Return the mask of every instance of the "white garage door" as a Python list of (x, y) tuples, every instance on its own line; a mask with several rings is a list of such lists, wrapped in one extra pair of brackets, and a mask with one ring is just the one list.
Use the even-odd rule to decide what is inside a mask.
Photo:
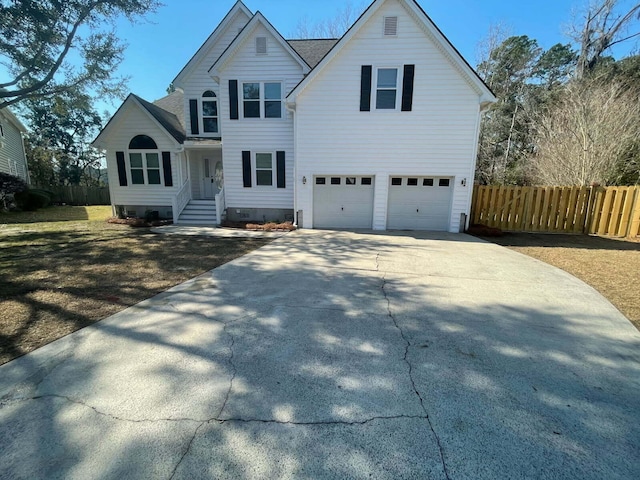
[(371, 228), (373, 215), (373, 200), (374, 196), (373, 177), (369, 176), (316, 176), (314, 180), (313, 221), (314, 228)]
[(388, 208), (387, 229), (408, 230), (422, 230), (447, 231), (449, 226), (453, 187), (453, 179), (440, 177), (392, 177), (390, 181), (388, 201)]

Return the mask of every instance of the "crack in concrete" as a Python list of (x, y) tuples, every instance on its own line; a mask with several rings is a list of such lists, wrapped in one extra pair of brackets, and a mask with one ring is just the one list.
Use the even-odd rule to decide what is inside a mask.
[[(420, 402), (421, 409), (424, 411), (427, 422), (437, 444), (445, 478), (450, 480), (450, 478), (444, 455), (444, 450), (439, 437), (435, 430), (422, 396), (418, 390), (413, 377), (413, 366), (408, 357), (409, 351), (411, 344), (404, 331), (397, 321), (391, 310), (391, 301), (385, 288), (387, 284), (386, 275), (383, 275), (381, 289), (387, 304), (387, 308), (388, 316), (392, 321), (405, 343), (405, 350), (403, 360), (408, 367), (409, 378), (413, 389)], [(379, 271), (379, 264), (378, 262), (380, 254), (378, 253), (376, 257), (376, 261), (377, 271)]]
[(21, 403), (27, 401), (39, 400), (49, 398), (57, 398), (90, 409), (100, 416), (104, 416), (117, 421), (132, 423), (150, 423), (171, 422), (175, 423), (186, 422), (198, 423), (197, 430), (206, 424), (217, 422), (221, 424), (230, 423), (257, 423), (301, 426), (324, 425), (344, 425), (349, 426), (364, 425), (379, 420), (414, 419), (427, 419), (427, 415), (407, 415), (377, 416), (366, 418), (362, 420), (354, 420), (350, 421), (342, 420), (295, 421), (288, 421), (272, 419), (250, 418), (220, 418), (219, 415), (205, 419), (198, 419), (185, 417), (179, 418), (135, 419), (126, 418), (101, 411), (96, 407), (64, 395), (50, 394), (35, 396), (36, 397), (14, 399), (12, 402), (5, 402), (1, 405), (9, 405), (15, 403)]
[(234, 357), (234, 353), (235, 337), (227, 330), (228, 324), (225, 324), (223, 330), (230, 338), (231, 342), (229, 346), (230, 355), (228, 361), (231, 367), (232, 373), (229, 383), (229, 387), (227, 391), (222, 405), (216, 417), (220, 417), (222, 414), (227, 404), (231, 394), (233, 387), (233, 383), (235, 379), (237, 372), (237, 367), (233, 361)]
[(286, 425), (303, 426), (326, 425), (344, 425), (349, 426), (364, 425), (379, 420), (415, 419), (427, 419), (428, 417), (421, 415), (395, 415), (393, 416), (376, 416), (362, 420), (347, 421), (341, 420), (311, 421), (306, 422), (302, 421), (285, 421), (269, 419), (248, 419), (240, 418), (218, 419), (213, 419), (210, 421), (216, 421), (223, 424), (226, 423), (254, 423), (273, 424)]
[[(201, 422), (196, 428), (186, 448), (181, 457), (175, 466), (169, 478), (169, 480), (173, 479), (179, 467), (191, 450), (192, 445), (199, 431), (204, 425), (214, 421), (220, 421), (219, 418), (222, 414), (229, 400), (237, 372), (237, 367), (233, 361), (234, 355), (235, 338), (228, 330), (229, 325), (234, 322), (222, 322), (224, 325), (223, 332), (230, 337), (231, 341), (229, 347), (228, 346), (230, 353), (228, 361), (231, 367), (232, 372), (227, 391), (221, 407), (216, 416)], [(209, 318), (206, 314), (199, 314), (206, 318)]]
[(190, 453), (192, 445), (199, 431), (204, 425), (208, 423), (208, 421), (202, 421), (196, 428), (192, 436), (189, 441), (185, 450), (177, 463), (172, 471), (171, 476), (170, 474), (169, 480), (172, 480), (175, 476), (179, 467), (183, 461), (186, 456)]
[(50, 398), (60, 399), (92, 410), (98, 415), (106, 417), (118, 421), (133, 423), (149, 423), (172, 422), (203, 422), (203, 420), (188, 418), (170, 418), (148, 419), (133, 419), (121, 417), (116, 415), (99, 410), (98, 408), (85, 402), (68, 396), (56, 394), (43, 394), (30, 397), (15, 398), (5, 402), (0, 402), (0, 406), (7, 406), (12, 404), (21, 403), (28, 401), (40, 400)]

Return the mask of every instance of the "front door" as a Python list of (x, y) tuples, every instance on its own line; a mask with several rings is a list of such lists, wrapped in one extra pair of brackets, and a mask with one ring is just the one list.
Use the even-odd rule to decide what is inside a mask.
[(203, 188), (202, 192), (203, 198), (208, 199), (213, 199), (217, 191), (215, 175), (214, 164), (213, 160), (209, 158), (203, 158)]

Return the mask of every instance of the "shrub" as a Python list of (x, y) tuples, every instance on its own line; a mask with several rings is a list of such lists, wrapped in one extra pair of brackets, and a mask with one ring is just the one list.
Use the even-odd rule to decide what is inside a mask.
[(34, 211), (40, 208), (43, 208), (49, 205), (51, 197), (42, 191), (37, 189), (32, 190), (27, 190), (19, 192), (14, 195), (17, 204), (20, 209), (27, 211)]
[(8, 207), (7, 203), (10, 197), (15, 194), (27, 190), (28, 187), (24, 181), (18, 177), (6, 173), (0, 172), (0, 208), (4, 209)]

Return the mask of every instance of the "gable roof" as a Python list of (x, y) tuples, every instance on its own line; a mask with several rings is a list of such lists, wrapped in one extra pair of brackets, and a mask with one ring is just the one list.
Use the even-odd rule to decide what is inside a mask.
[[(422, 21), (423, 26), (428, 35), (432, 37), (442, 51), (451, 61), (479, 94), (481, 98), (481, 103), (491, 103), (496, 101), (495, 95), (470, 65), (415, 0), (396, 0), (406, 6), (408, 10), (414, 14), (417, 19)], [(386, 0), (374, 0), (369, 6), (317, 65), (310, 71), (286, 97), (289, 102), (310, 84), (320, 71), (341, 51), (344, 46), (371, 17), (376, 13)]]
[(172, 83), (178, 87), (184, 78), (203, 58), (216, 41), (224, 31), (228, 25), (239, 12), (242, 12), (246, 14), (248, 18), (252, 18), (253, 14), (244, 4), (241, 0), (238, 0), (227, 14), (205, 41), (174, 79)]
[(316, 66), (322, 59), (335, 45), (339, 40), (335, 38), (330, 38), (326, 39), (300, 39), (286, 40), (306, 62), (312, 68)]
[(209, 73), (215, 74), (218, 69), (222, 68), (227, 61), (233, 56), (242, 43), (258, 24), (262, 24), (267, 30), (281, 45), (303, 68), (305, 75), (311, 68), (308, 63), (302, 57), (282, 36), (264, 16), (258, 11), (245, 26), (236, 37), (209, 69)]
[(184, 129), (181, 124), (176, 115), (167, 111), (155, 104), (148, 102), (135, 94), (131, 94), (160, 124), (174, 139), (181, 143), (186, 139)]
[[(185, 131), (177, 115), (166, 110), (157, 105), (151, 103), (134, 94), (129, 94), (122, 104), (92, 142), (91, 144), (97, 148), (100, 148), (100, 139), (111, 129), (113, 124), (116, 123), (116, 119), (127, 104), (134, 103), (146, 113), (154, 122), (181, 145), (186, 138)], [(159, 100), (169, 102), (173, 102), (177, 99), (171, 95)]]

